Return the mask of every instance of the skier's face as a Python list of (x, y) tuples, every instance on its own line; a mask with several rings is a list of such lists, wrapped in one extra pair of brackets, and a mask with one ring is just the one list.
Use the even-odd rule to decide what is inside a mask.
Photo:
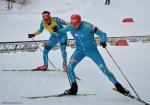
[(44, 22), (48, 24), (50, 23), (50, 19), (44, 19)]
[(70, 23), (71, 23), (71, 25), (75, 27), (77, 29), (79, 27), (80, 23), (78, 20), (72, 19)]
[(79, 23), (74, 26), (77, 30), (79, 27), (80, 23)]
[(50, 18), (51, 18), (49, 13), (44, 13), (46, 14), (42, 14), (43, 19), (45, 23), (50, 23)]

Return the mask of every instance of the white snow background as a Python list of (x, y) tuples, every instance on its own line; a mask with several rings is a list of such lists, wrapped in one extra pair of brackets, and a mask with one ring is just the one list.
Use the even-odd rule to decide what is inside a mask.
[[(69, 96), (56, 98), (52, 98), (34, 99), (34, 100), (22, 98), (21, 96), (43, 96), (55, 94), (60, 93), (69, 88), (68, 80), (66, 74), (62, 72), (4, 72), (3, 69), (30, 69), (34, 68), (43, 64), (42, 58), (42, 54), (40, 50), (35, 52), (24, 52), (10, 53), (0, 54), (0, 104), (6, 104), (37, 105), (105, 105), (141, 105), (141, 104), (124, 96), (113, 91), (112, 88), (114, 87), (112, 83), (108, 80), (95, 64), (89, 58), (85, 58), (75, 69), (76, 74), (83, 80), (78, 80), (79, 92), (77, 93), (87, 93), (98, 94), (91, 96)], [(29, 4), (21, 7), (17, 4), (13, 3), (13, 9), (10, 11), (6, 10), (7, 4), (5, 0), (0, 0), (0, 42), (13, 41), (24, 41), (26, 40), (31, 41), (31, 39), (28, 39), (27, 34), (36, 31), (39, 27), (41, 19), (41, 12), (45, 10), (51, 11), (51, 16), (57, 16), (67, 21), (69, 21), (71, 14), (77, 13), (81, 15), (84, 20), (92, 23), (97, 26), (102, 30), (107, 33), (108, 37), (113, 36), (133, 36), (150, 35), (150, 15), (148, 11), (150, 10), (150, 0), (112, 0), (109, 6), (104, 5), (105, 0), (30, 0)], [(126, 76), (133, 86), (140, 97), (144, 100), (150, 103), (150, 64), (150, 54), (149, 56), (150, 48), (150, 44), (148, 43), (136, 42), (138, 43), (129, 43), (129, 46), (120, 47), (112, 46), (108, 45), (108, 49), (116, 61), (123, 71)], [(98, 48), (104, 59), (108, 67), (114, 74), (119, 82), (125, 87), (130, 90), (133, 95), (134, 93), (107, 53), (103, 48), (99, 46)], [(60, 50), (56, 50), (49, 53), (49, 59), (54, 63), (57, 68), (62, 68), (62, 61), (61, 54)], [(46, 40), (49, 38), (49, 34), (46, 30), (42, 34), (35, 38), (35, 40)], [(136, 21), (133, 23), (124, 23), (120, 22), (125, 18), (129, 17), (133, 18)], [(68, 62), (70, 57), (74, 50), (68, 47), (67, 49), (68, 57)], [(68, 38), (72, 38), (70, 34), (68, 34)], [(49, 66), (49, 69), (52, 69), (52, 66)]]

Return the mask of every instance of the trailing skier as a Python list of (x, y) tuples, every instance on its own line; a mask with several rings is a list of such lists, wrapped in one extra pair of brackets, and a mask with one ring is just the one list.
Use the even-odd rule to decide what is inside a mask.
[(66, 51), (67, 39), (67, 34), (65, 33), (59, 33), (57, 32), (58, 30), (63, 28), (64, 26), (62, 25), (67, 25), (67, 23), (63, 20), (57, 17), (52, 17), (51, 18), (50, 13), (49, 11), (45, 11), (42, 13), (42, 17), (43, 19), (40, 24), (40, 29), (35, 32), (32, 34), (28, 34), (28, 37), (31, 38), (35, 37), (35, 36), (40, 34), (45, 28), (51, 35), (48, 42), (46, 43), (44, 48), (43, 55), (44, 65), (42, 66), (37, 67), (35, 70), (40, 70), (44, 71), (48, 69), (48, 54), (51, 49), (58, 43), (60, 43), (60, 45), (63, 61), (63, 67), (64, 71), (66, 71), (67, 63), (67, 55)]

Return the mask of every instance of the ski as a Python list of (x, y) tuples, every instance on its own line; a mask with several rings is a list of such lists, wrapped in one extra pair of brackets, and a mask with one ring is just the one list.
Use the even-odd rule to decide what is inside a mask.
[(30, 69), (5, 69), (2, 71), (12, 71), (25, 72), (30, 72), (28, 71), (35, 72), (49, 72), (53, 71), (58, 72), (56, 71), (62, 72), (66, 72), (60, 69), (49, 69), (45, 71), (36, 70)]
[(97, 95), (97, 94), (84, 93), (80, 93), (75, 95), (70, 95), (62, 93), (58, 94), (51, 95), (43, 96), (37, 96), (33, 97), (35, 96), (31, 97), (26, 97), (22, 96), (22, 98), (33, 99), (46, 98), (54, 97), (58, 97), (71, 96), (84, 96)]
[[(12, 72), (64, 72), (64, 73), (66, 72), (60, 69), (49, 69), (45, 71), (43, 71), (32, 69), (3, 69), (3, 71)], [(78, 80), (82, 80), (80, 77), (76, 76), (77, 81)]]
[(113, 90), (125, 96), (130, 98), (143, 104), (144, 105), (150, 105), (150, 104), (138, 98), (137, 97), (130, 94), (128, 95), (127, 96), (121, 93), (115, 88), (113, 88)]

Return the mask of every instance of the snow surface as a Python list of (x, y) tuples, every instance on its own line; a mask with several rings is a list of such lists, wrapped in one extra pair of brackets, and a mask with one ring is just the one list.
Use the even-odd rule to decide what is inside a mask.
[[(0, 54), (0, 104), (8, 104), (37, 105), (105, 105), (142, 105), (135, 101), (125, 97), (113, 91), (112, 88), (114, 87), (111, 82), (107, 79), (93, 62), (93, 61), (88, 58), (86, 58), (75, 68), (77, 76), (78, 76), (83, 80), (78, 80), (79, 89), (79, 93), (94, 93), (98, 94), (94, 96), (77, 96), (54, 98), (37, 99), (33, 100), (27, 99), (22, 98), (21, 96), (41, 96), (55, 94), (62, 92), (69, 87), (68, 79), (65, 73), (61, 72), (5, 72), (1, 70), (6, 69), (30, 69), (43, 64), (42, 58), (42, 54), (39, 50), (35, 52), (23, 52)], [(124, 0), (126, 1), (115, 0), (111, 1), (111, 6), (105, 6), (104, 3), (106, 1), (92, 0), (54, 0), (42, 0), (30, 1), (30, 4), (26, 5), (21, 8), (18, 4), (13, 4), (14, 6), (13, 10), (11, 11), (6, 10), (6, 5), (5, 0), (0, 0), (0, 31), (1, 33), (0, 42), (9, 41), (31, 40), (27, 38), (27, 34), (33, 32), (39, 28), (39, 24), (41, 19), (40, 13), (44, 10), (50, 10), (53, 16), (58, 16), (68, 21), (71, 14), (76, 13), (80, 13), (83, 19), (92, 23), (99, 27), (109, 35), (107, 36), (119, 36), (142, 35), (149, 35), (150, 31), (149, 29), (150, 25), (150, 20), (149, 22), (150, 14), (146, 12), (150, 9), (149, 5), (150, 1), (148, 0), (136, 1), (138, 0)], [(149, 65), (150, 59), (149, 53), (150, 51), (150, 43), (143, 44), (141, 41), (136, 43), (128, 43), (131, 45), (127, 47), (117, 47), (108, 45), (108, 49), (131, 83), (137, 92), (140, 97), (144, 100), (150, 103), (150, 75)], [(113, 72), (120, 83), (127, 88), (134, 94), (128, 84), (115, 65), (105, 50), (100, 47), (98, 48), (110, 70)], [(49, 58), (58, 68), (62, 68), (62, 62), (60, 50), (56, 50), (49, 53)], [(127, 24), (121, 22), (123, 18), (127, 17), (131, 17), (135, 19), (135, 22)], [(41, 35), (34, 39), (37, 40), (42, 39), (46, 40), (49, 36), (45, 30)], [(68, 60), (75, 49), (67, 48), (68, 56)], [(53, 67), (49, 66), (50, 70)]]

